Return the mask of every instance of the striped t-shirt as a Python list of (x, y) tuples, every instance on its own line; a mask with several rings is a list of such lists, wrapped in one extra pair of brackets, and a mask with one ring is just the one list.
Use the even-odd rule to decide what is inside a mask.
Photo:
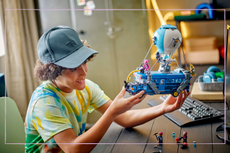
[(86, 83), (85, 89), (79, 91), (74, 89), (71, 93), (64, 93), (58, 88), (50, 81), (46, 81), (35, 90), (31, 98), (28, 108), (25, 122), (26, 142), (25, 148), (27, 152), (46, 152), (54, 152), (56, 153), (63, 152), (57, 144), (53, 138), (54, 135), (71, 127), (78, 136), (84, 133), (86, 125), (87, 116), (88, 112), (91, 113), (95, 109), (101, 106), (106, 103), (109, 99), (99, 87), (99, 86), (91, 81), (86, 79), (85, 83)]

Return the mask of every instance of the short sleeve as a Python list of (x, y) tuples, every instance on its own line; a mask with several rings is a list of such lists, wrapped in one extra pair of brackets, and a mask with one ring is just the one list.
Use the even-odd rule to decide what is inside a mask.
[(33, 106), (32, 115), (32, 121), (33, 125), (39, 133), (45, 142), (51, 138), (58, 133), (66, 129), (71, 128), (72, 128), (72, 126), (67, 116), (66, 115), (65, 110), (62, 106), (59, 100), (51, 96), (47, 96), (37, 100), (35, 105)]
[(93, 82), (89, 80), (87, 80), (87, 86), (89, 87), (91, 95), (91, 100), (90, 105), (88, 111), (90, 113), (104, 104), (111, 99), (105, 94), (103, 90), (101, 90), (99, 86)]

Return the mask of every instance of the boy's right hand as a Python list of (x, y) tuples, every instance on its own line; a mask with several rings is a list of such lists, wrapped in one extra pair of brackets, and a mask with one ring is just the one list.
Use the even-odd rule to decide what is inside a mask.
[(126, 92), (126, 89), (123, 87), (121, 91), (116, 97), (113, 101), (110, 106), (110, 110), (115, 116), (116, 114), (116, 116), (121, 114), (127, 111), (128, 110), (129, 110), (135, 105), (141, 102), (146, 96), (145, 94), (142, 98), (138, 98), (141, 97), (144, 93), (144, 91), (142, 91), (128, 98), (123, 98)]

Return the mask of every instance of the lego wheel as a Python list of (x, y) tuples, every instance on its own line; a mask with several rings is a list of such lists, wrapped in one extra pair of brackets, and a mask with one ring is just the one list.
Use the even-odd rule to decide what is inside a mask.
[(179, 94), (177, 91), (177, 89), (173, 89), (172, 94), (173, 97), (177, 97)]
[(144, 94), (140, 96), (139, 99), (140, 99), (146, 94)]

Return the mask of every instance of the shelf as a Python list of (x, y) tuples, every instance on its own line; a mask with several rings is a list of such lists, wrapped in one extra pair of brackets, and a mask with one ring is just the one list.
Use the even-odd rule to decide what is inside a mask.
[[(176, 20), (167, 20), (171, 22), (173, 21), (178, 22), (200, 22), (205, 21), (203, 22), (210, 21), (224, 21), (224, 19), (217, 18), (215, 19), (190, 19)], [(225, 21), (230, 20), (230, 18), (226, 19), (227, 20)]]
[[(174, 18), (174, 21), (179, 22), (184, 22), (182, 21), (187, 22), (195, 22), (210, 21), (224, 21), (224, 17), (223, 14), (224, 16), (223, 12), (221, 12), (215, 11), (215, 16), (217, 16), (213, 19), (202, 18), (198, 19), (200, 18), (196, 19), (189, 19), (175, 20)], [(225, 20), (230, 20), (230, 11), (226, 11)], [(172, 19), (171, 21), (173, 21)]]
[[(203, 22), (210, 21), (224, 21), (224, 19), (190, 19), (186, 20), (175, 20), (173, 21), (180, 22), (198, 22), (205, 21)], [(226, 20), (230, 20), (230, 19), (226, 19)]]
[[(218, 66), (225, 65), (220, 63), (218, 64), (193, 64), (193, 66)], [(182, 67), (185, 67), (185, 64), (182, 64)], [(188, 66), (189, 66), (189, 65), (188, 64)]]
[[(184, 21), (187, 22), (196, 22), (205, 21), (203, 22), (210, 21), (225, 21), (225, 20), (217, 18), (215, 19), (196, 19), (180, 20), (173, 20), (176, 21), (176, 26), (179, 31), (181, 31), (180, 28), (180, 22)], [(180, 67), (185, 66), (185, 65), (181, 63), (181, 49), (180, 47), (176, 50), (178, 50), (178, 60), (179, 58), (178, 63), (180, 64), (178, 64)], [(196, 66), (202, 66), (217, 65), (222, 65), (224, 64), (222, 60), (221, 61), (220, 59), (219, 64), (196, 64)], [(230, 20), (230, 19), (226, 19), (226, 20)], [(181, 46), (183, 46), (182, 44)]]

